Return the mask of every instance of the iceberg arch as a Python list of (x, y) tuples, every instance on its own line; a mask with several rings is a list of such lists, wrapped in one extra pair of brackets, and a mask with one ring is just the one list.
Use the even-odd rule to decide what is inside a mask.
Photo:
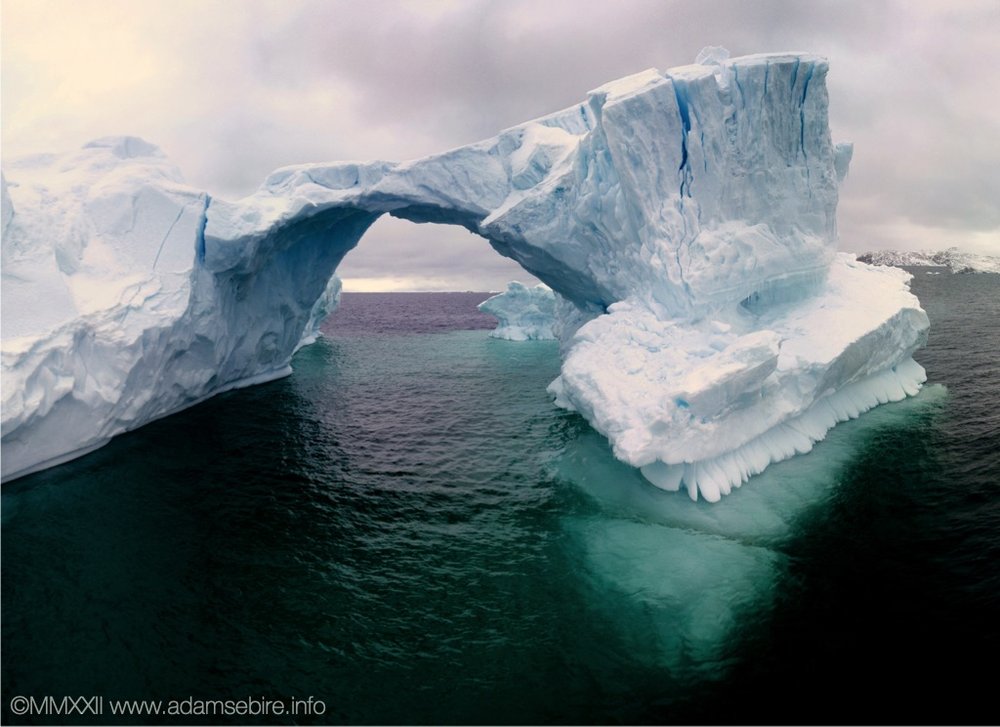
[(229, 203), (188, 187), (155, 146), (131, 137), (96, 140), (75, 155), (30, 157), (7, 166), (3, 185), (4, 291), (2, 470), (7, 480), (84, 453), (118, 434), (227, 390), (288, 374), (294, 350), (309, 340), (340, 292), (335, 268), (379, 216), (462, 225), (557, 292), (564, 368), (551, 387), (557, 404), (576, 410), (611, 441), (615, 454), (659, 486), (715, 500), (768, 464), (809, 448), (831, 425), (884, 401), (915, 393), (925, 376), (910, 354), (923, 342), (928, 322), (902, 273), (867, 266), (835, 253), (837, 189), (850, 161), (851, 145), (832, 145), (827, 121), (826, 60), (807, 54), (756, 55), (731, 60), (713, 48), (695, 64), (660, 72), (652, 69), (602, 86), (571, 108), (504, 131), (495, 138), (415, 161), (311, 164), (278, 169), (249, 198)]

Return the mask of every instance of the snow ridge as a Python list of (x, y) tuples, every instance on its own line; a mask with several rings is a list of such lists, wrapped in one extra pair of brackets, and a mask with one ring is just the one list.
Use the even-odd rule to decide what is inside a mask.
[(1000, 273), (1000, 256), (979, 255), (963, 252), (954, 246), (942, 251), (906, 251), (884, 250), (867, 252), (858, 256), (858, 260), (875, 265), (892, 266), (900, 267), (905, 266), (921, 267), (925, 266), (948, 267), (952, 273)]

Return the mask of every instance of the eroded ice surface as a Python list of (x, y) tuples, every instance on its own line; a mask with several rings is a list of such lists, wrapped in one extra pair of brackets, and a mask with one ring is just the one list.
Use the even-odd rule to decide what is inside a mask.
[(495, 316), (498, 320), (498, 327), (490, 333), (492, 337), (515, 341), (555, 339), (555, 294), (543, 284), (529, 288), (516, 280), (508, 283), (507, 290), (486, 300), (478, 306), (479, 310)]
[(660, 72), (653, 69), (601, 86), (576, 106), (502, 132), (492, 139), (414, 161), (308, 164), (276, 170), (251, 197), (228, 203), (186, 186), (155, 146), (131, 137), (100, 140), (73, 154), (5, 160), (3, 206), (3, 475), (6, 479), (61, 461), (106, 442), (110, 437), (228, 389), (288, 374), (293, 351), (315, 336), (317, 322), (336, 300), (335, 268), (379, 215), (465, 226), (558, 293), (556, 333), (562, 341), (563, 371), (552, 387), (559, 405), (576, 409), (612, 443), (615, 455), (659, 486), (715, 500), (772, 462), (806, 450), (836, 422), (916, 391), (925, 376), (910, 354), (923, 342), (928, 321), (900, 272), (874, 269), (835, 253), (837, 186), (846, 174), (852, 147), (831, 142), (827, 121), (826, 60), (800, 52), (728, 59), (722, 49), (710, 49), (693, 65)]
[(774, 303), (758, 310), (749, 303), (696, 322), (663, 321), (625, 300), (578, 330), (567, 350), (560, 378), (550, 387), (560, 404), (576, 410), (611, 441), (617, 457), (639, 468), (651, 482), (669, 491), (685, 487), (693, 499), (699, 495), (714, 502), (772, 463), (808, 451), (835, 423), (853, 418), (877, 405), (916, 394), (925, 378), (923, 369), (908, 356), (923, 340), (928, 320), (908, 290), (909, 274), (892, 268), (871, 268), (841, 253), (814, 295), (795, 303)]

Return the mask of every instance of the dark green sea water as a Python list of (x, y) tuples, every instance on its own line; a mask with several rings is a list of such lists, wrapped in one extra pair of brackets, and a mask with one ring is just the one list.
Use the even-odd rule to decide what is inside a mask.
[[(117, 722), (113, 715), (15, 718), (8, 707), (13, 696), (92, 696), (135, 699), (321, 698), (327, 711), (299, 722), (405, 723), (778, 722), (997, 722), (992, 662), (1000, 636), (1000, 275), (927, 275), (919, 270), (913, 285), (933, 321), (929, 345), (918, 357), (931, 379), (921, 395), (837, 427), (812, 453), (772, 467), (714, 507), (655, 489), (612, 458), (605, 443), (579, 417), (553, 408), (544, 388), (559, 371), (556, 343), (512, 343), (489, 339), (474, 306), (484, 295), (346, 295), (323, 340), (299, 352), (291, 378), (228, 394), (119, 438), (86, 458), (3, 485), (2, 496), (2, 698), (5, 723)], [(248, 721), (183, 717), (174, 723)]]

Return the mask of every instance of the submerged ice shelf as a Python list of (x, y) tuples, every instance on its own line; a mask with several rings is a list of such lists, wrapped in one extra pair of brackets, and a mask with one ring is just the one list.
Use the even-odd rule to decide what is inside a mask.
[(230, 203), (186, 186), (156, 146), (132, 137), (101, 139), (72, 154), (5, 159), (3, 186), (3, 477), (8, 480), (88, 451), (116, 435), (226, 390), (287, 375), (294, 350), (315, 338), (318, 323), (338, 300), (337, 266), (379, 216), (462, 225), (551, 287), (564, 366), (551, 388), (559, 405), (577, 410), (611, 442), (615, 455), (659, 486), (715, 500), (771, 463), (808, 449), (832, 424), (918, 390), (925, 376), (910, 356), (924, 341), (928, 321), (900, 271), (872, 268), (835, 252), (837, 189), (850, 161), (851, 145), (831, 143), (827, 120), (826, 60), (807, 54), (770, 54), (733, 59), (711, 47), (692, 66), (644, 72), (601, 86), (577, 106), (504, 131), (495, 138), (415, 161), (313, 164), (277, 169), (252, 196)]
[[(947, 408), (948, 390), (932, 384), (901, 404), (879, 408), (830, 432), (821, 450), (767, 469), (739, 494), (710, 506), (642, 485), (639, 475), (611, 457), (606, 441), (594, 432), (583, 432), (569, 440), (554, 462), (555, 477), (599, 506), (601, 516), (565, 513), (565, 532), (583, 548), (583, 567), (595, 590), (588, 602), (600, 605), (631, 643), (630, 658), (666, 665), (680, 679), (717, 678), (726, 671), (729, 651), (754, 620), (770, 614), (779, 588), (788, 588), (789, 544), (819, 514), (844, 497), (842, 483), (852, 480), (861, 454), (874, 442), (916, 442), (935, 431), (934, 420)], [(870, 497), (891, 501), (898, 493), (867, 493)]]

